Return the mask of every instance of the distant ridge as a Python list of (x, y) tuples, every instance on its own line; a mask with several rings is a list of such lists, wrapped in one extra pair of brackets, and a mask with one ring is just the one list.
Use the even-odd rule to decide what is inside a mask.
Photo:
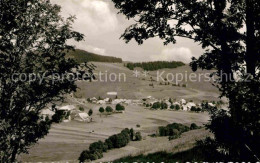
[(122, 59), (120, 58), (118, 58), (110, 56), (104, 56), (88, 52), (83, 50), (77, 49), (74, 51), (69, 51), (66, 55), (67, 58), (73, 58), (76, 62), (80, 63), (87, 62), (105, 62), (118, 63), (122, 63)]
[(134, 68), (138, 67), (142, 68), (147, 71), (151, 71), (167, 68), (175, 68), (186, 65), (182, 62), (176, 61), (155, 61), (153, 62), (146, 62), (134, 63), (130, 62), (126, 64), (125, 63), (125, 67), (126, 67), (131, 70), (134, 70)]

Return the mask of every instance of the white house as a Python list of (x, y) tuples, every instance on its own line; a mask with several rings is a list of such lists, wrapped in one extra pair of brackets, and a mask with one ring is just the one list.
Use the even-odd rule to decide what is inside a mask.
[(112, 101), (113, 106), (114, 105), (122, 103), (127, 100), (121, 99), (116, 99)]
[(106, 101), (104, 100), (101, 100), (97, 101), (97, 104), (104, 105), (102, 104), (106, 104)]
[(105, 98), (104, 100), (105, 102), (109, 102), (110, 98)]
[(42, 115), (44, 119), (48, 116), (50, 119), (55, 113), (55, 112), (51, 110), (48, 108), (49, 109), (44, 109), (41, 111), (41, 115)]
[(216, 106), (212, 103), (208, 103), (209, 106), (214, 107)]
[(152, 96), (147, 96), (146, 99), (152, 99)]
[(73, 105), (65, 105), (67, 106), (58, 107), (57, 110), (70, 111), (74, 110), (77, 108)]
[(181, 105), (185, 105), (187, 103), (185, 99), (181, 99), (180, 102)]
[(118, 95), (117, 94), (117, 92), (107, 92), (107, 95), (114, 96)]
[(86, 113), (78, 113), (78, 114), (75, 119), (76, 120), (86, 122), (90, 122), (90, 118), (88, 114)]
[(132, 100), (125, 100), (124, 103), (128, 105), (132, 103)]
[(168, 101), (165, 101), (165, 102), (167, 105), (169, 109), (172, 104)]
[(97, 102), (97, 98), (95, 97), (91, 98), (90, 97), (90, 101), (93, 103), (96, 103)]
[(70, 114), (68, 116), (68, 118), (64, 119), (63, 122), (67, 122), (71, 121), (71, 114), (70, 116), (71, 111), (76, 110), (76, 107), (73, 105), (68, 105), (60, 107), (59, 107), (56, 109), (62, 111), (66, 114)]
[(178, 102), (174, 102), (173, 105), (177, 105), (181, 106), (182, 105)]

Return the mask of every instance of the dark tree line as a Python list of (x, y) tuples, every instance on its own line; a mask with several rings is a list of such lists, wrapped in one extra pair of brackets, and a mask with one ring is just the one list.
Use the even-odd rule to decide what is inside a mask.
[(122, 63), (122, 59), (120, 58), (118, 58), (110, 56), (105, 56), (99, 55), (82, 50), (77, 49), (75, 50), (69, 51), (66, 55), (66, 57), (71, 58), (72, 58), (79, 63), (92, 62), (90, 61), (97, 62), (103, 62), (118, 63)]
[(182, 62), (172, 61), (168, 62), (170, 61), (156, 61), (154, 62), (150, 62), (134, 63), (127, 63), (125, 66), (131, 70), (134, 70), (134, 68), (138, 67), (142, 68), (147, 71), (151, 71), (167, 68), (175, 68), (186, 65)]

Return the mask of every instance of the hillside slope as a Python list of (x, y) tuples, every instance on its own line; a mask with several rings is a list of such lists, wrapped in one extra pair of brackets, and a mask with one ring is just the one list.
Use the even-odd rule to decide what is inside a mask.
[[(99, 75), (97, 76), (99, 81), (92, 81), (94, 82), (81, 81), (77, 83), (79, 88), (76, 94), (77, 97), (82, 98), (100, 97), (104, 98), (108, 97), (107, 92), (118, 92), (118, 98), (131, 99), (141, 99), (148, 96), (152, 96), (158, 99), (165, 98), (181, 99), (183, 98), (189, 100), (197, 101), (208, 100), (218, 100), (219, 94), (218, 90), (213, 86), (211, 82), (206, 82), (203, 74), (211, 72), (199, 70), (194, 74), (201, 79), (195, 81), (185, 80), (185, 76), (188, 76), (194, 72), (191, 69), (188, 65), (183, 66), (173, 69), (164, 69), (157, 71), (150, 71), (145, 78), (144, 71), (139, 68), (136, 69), (139, 73), (138, 77), (135, 76), (134, 71), (130, 70), (125, 67), (123, 63), (102, 63), (94, 62), (93, 64), (98, 67), (95, 71), (96, 74), (102, 73), (101, 80)], [(161, 81), (162, 80), (157, 81), (157, 76), (163, 73), (162, 78), (164, 78), (169, 74), (178, 75), (182, 75), (184, 79), (178, 82), (181, 86), (175, 86), (176, 81), (169, 81), (169, 84), (165, 85), (165, 82)], [(184, 83), (187, 87), (181, 87)], [(112, 80), (108, 80), (111, 76)]]
[(122, 63), (122, 59), (120, 58), (118, 58), (110, 56), (105, 56), (99, 55), (82, 50), (78, 49), (74, 50), (76, 51), (71, 51), (67, 53), (66, 57), (68, 58), (72, 58), (76, 60), (78, 63), (91, 62), (91, 61), (94, 62), (105, 62), (118, 63)]

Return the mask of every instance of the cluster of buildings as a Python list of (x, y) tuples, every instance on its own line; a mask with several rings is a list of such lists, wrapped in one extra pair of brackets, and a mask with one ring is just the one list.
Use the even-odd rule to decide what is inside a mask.
[(92, 97), (94, 98), (90, 98), (89, 101), (90, 103), (102, 105), (106, 104), (110, 104), (114, 105), (119, 104), (123, 104), (127, 105), (134, 104), (138, 105), (142, 104), (142, 101), (140, 100), (124, 99), (115, 99), (107, 98), (98, 100), (96, 97)]
[[(201, 104), (197, 104), (193, 102), (188, 102), (184, 99), (182, 99), (178, 101), (173, 102), (172, 100), (168, 99), (163, 99), (161, 100), (153, 98), (152, 96), (149, 96), (140, 100), (124, 99), (115, 99), (107, 98), (102, 100), (98, 100), (98, 99), (94, 97), (89, 99), (89, 102), (95, 104), (103, 105), (108, 104), (116, 105), (117, 104), (134, 105), (138, 105), (142, 106), (145, 105), (151, 106), (155, 103), (158, 102), (162, 102), (166, 104), (167, 104), (169, 110), (172, 105), (179, 105), (182, 110), (186, 111), (190, 111), (192, 107), (201, 107)], [(211, 106), (216, 106), (212, 103), (207, 103)]]
[[(88, 115), (88, 113), (83, 112), (79, 110), (73, 105), (67, 105), (63, 106), (57, 107), (57, 111), (59, 112), (63, 112), (61, 113), (68, 116), (64, 116), (63, 120), (61, 121), (65, 122), (68, 122), (72, 120), (72, 119), (77, 121), (86, 122), (91, 122), (92, 118)], [(55, 113), (51, 108), (47, 108), (41, 111), (41, 115), (45, 118), (48, 116), (50, 119)]]
[[(96, 97), (90, 98), (86, 101), (87, 100), (83, 101), (83, 103), (88, 101), (90, 103), (100, 105), (114, 105), (118, 104), (127, 105), (151, 106), (155, 103), (159, 103), (158, 102), (162, 103), (167, 104), (167, 109), (171, 109), (172, 105), (176, 106), (178, 105), (181, 110), (185, 111), (189, 111), (194, 107), (200, 107), (201, 109), (201, 104), (197, 104), (191, 101), (187, 102), (184, 98), (178, 101), (174, 101), (171, 99), (156, 99), (151, 96), (147, 97), (139, 100), (129, 99), (119, 99), (115, 98), (115, 99), (108, 98), (102, 99), (101, 98), (97, 99)], [(57, 107), (57, 111), (61, 112), (65, 115), (63, 121), (64, 122), (68, 122), (72, 120), (72, 119), (75, 120), (83, 122), (91, 122), (92, 118), (86, 113), (76, 108), (75, 105), (65, 105), (63, 106)], [(50, 108), (48, 108), (41, 111), (41, 114), (44, 118), (48, 116), (50, 118), (56, 113)], [(209, 106), (214, 106), (216, 105), (212, 103), (208, 103)], [(112, 94), (115, 95), (115, 93)]]

